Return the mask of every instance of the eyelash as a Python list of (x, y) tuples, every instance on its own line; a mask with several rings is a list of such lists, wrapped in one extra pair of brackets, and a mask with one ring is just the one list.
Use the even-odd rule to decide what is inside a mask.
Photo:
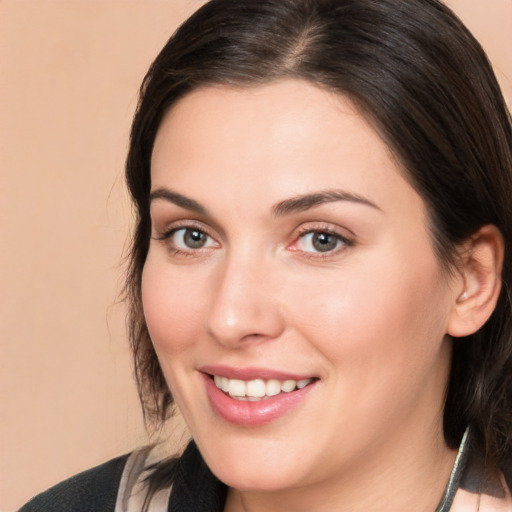
[(210, 249), (210, 247), (189, 248), (188, 250), (182, 249), (176, 246), (172, 239), (175, 234), (180, 231), (198, 232), (205, 235), (211, 240), (215, 241), (214, 237), (202, 226), (188, 223), (180, 225), (176, 225), (164, 232), (153, 238), (156, 240), (165, 243), (171, 255), (182, 256), (195, 256), (198, 252)]
[[(294, 237), (294, 241), (288, 247), (290, 251), (297, 252), (301, 252), (305, 258), (312, 259), (323, 259), (328, 258), (354, 245), (354, 240), (342, 235), (331, 227), (325, 226), (318, 227), (304, 226), (297, 233)], [(211, 248), (211, 246), (184, 249), (177, 247), (171, 239), (174, 235), (180, 231), (195, 231), (204, 235), (219, 246), (214, 237), (202, 225), (198, 225), (187, 223), (174, 226), (166, 231), (154, 237), (155, 240), (165, 242), (172, 255), (183, 256), (196, 256), (198, 253)], [(324, 251), (308, 251), (297, 248), (297, 244), (308, 236), (314, 234), (334, 237), (337, 245), (341, 244), (341, 247), (336, 246), (335, 248)]]
[[(299, 230), (292, 245), (295, 246), (308, 235), (312, 235), (316, 234), (321, 235), (327, 235), (335, 238), (337, 244), (341, 244), (341, 247), (335, 247), (334, 249), (323, 252), (321, 251), (301, 251), (304, 255), (304, 257), (314, 259), (322, 259), (331, 257), (346, 249), (346, 248), (354, 246), (355, 241), (339, 233), (338, 231), (326, 226), (317, 227), (305, 226)], [(291, 249), (295, 251), (300, 251), (300, 249)]]

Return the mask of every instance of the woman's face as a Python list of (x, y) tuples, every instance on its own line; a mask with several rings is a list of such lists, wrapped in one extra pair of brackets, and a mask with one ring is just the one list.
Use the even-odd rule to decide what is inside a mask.
[(238, 489), (276, 490), (319, 484), (371, 470), (396, 457), (402, 461), (418, 454), (419, 445), (427, 443), (433, 454), (442, 442), (442, 411), (450, 358), (450, 345), (446, 335), (455, 295), (433, 251), (424, 202), (401, 174), (386, 145), (347, 99), (303, 82), (290, 80), (244, 90), (210, 86), (187, 95), (166, 115), (157, 135), (152, 158), (152, 237), (143, 274), (143, 304), (149, 332), (170, 389), (207, 464), (221, 480)]

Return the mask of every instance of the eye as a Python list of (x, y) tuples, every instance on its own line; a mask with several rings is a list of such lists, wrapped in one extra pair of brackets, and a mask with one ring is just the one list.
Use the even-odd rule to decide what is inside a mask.
[(168, 238), (177, 250), (192, 250), (210, 247), (215, 245), (214, 240), (205, 232), (195, 228), (180, 228), (172, 231), (167, 238)]
[(308, 252), (324, 253), (333, 251), (342, 247), (345, 245), (350, 245), (350, 241), (340, 235), (324, 231), (309, 231), (299, 237), (296, 244), (296, 248), (301, 251)]
[(189, 256), (202, 257), (211, 250), (221, 247), (219, 242), (205, 229), (200, 226), (195, 226), (195, 222), (194, 223), (183, 223), (169, 227), (165, 231), (158, 233), (159, 229), (155, 227), (156, 234), (152, 238), (161, 243), (170, 256), (179, 258)]

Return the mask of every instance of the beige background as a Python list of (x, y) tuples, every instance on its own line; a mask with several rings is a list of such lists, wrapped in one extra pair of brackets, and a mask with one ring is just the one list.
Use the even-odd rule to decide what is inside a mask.
[[(117, 303), (123, 274), (122, 255), (130, 222), (130, 212), (122, 176), (129, 126), (135, 105), (137, 88), (149, 63), (180, 21), (203, 1), (199, 0), (109, 0), (0, 0), (0, 457), (0, 511), (14, 510), (33, 494), (70, 475), (147, 442), (132, 379), (124, 328), (124, 307)], [(452, 4), (488, 49), (508, 97), (512, 98), (512, 0), (451, 0)]]

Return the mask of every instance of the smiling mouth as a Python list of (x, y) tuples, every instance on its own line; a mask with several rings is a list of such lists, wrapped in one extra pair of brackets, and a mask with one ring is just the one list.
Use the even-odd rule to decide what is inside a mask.
[(298, 380), (289, 379), (285, 380), (271, 379), (266, 380), (262, 379), (255, 379), (247, 381), (236, 379), (231, 379), (226, 377), (215, 375), (211, 375), (216, 387), (221, 390), (235, 400), (252, 402), (264, 400), (282, 393), (289, 393), (306, 387), (318, 379), (314, 378), (309, 378)]

